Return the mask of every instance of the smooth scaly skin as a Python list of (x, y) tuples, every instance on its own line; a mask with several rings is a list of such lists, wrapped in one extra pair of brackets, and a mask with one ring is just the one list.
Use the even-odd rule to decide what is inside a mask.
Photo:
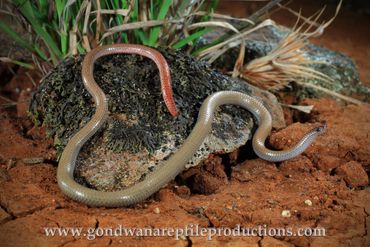
[[(228, 104), (238, 105), (252, 112), (259, 122), (259, 126), (253, 138), (253, 148), (257, 155), (266, 160), (271, 161), (280, 161), (292, 158), (303, 152), (313, 141), (317, 136), (325, 130), (325, 126), (321, 127), (315, 128), (305, 135), (301, 141), (294, 147), (288, 150), (280, 151), (273, 151), (266, 148), (264, 143), (271, 130), (272, 121), (271, 116), (268, 111), (259, 100), (239, 92), (229, 91), (220, 91), (209, 96), (204, 102), (201, 107), (196, 125), (180, 149), (167, 160), (144, 180), (128, 188), (121, 191), (111, 192), (103, 192), (87, 188), (74, 181), (73, 175), (76, 159), (81, 147), (101, 126), (105, 120), (108, 114), (107, 101), (105, 95), (97, 85), (92, 76), (93, 64), (96, 58), (107, 54), (120, 53), (127, 52), (127, 46), (131, 52), (139, 54), (144, 54), (151, 58), (155, 57), (159, 53), (149, 54), (152, 50), (142, 46), (126, 45), (115, 45), (113, 46), (101, 47), (88, 54), (83, 63), (83, 79), (85, 86), (93, 97), (96, 105), (96, 111), (91, 120), (76, 134), (71, 138), (64, 150), (59, 163), (57, 174), (57, 178), (59, 186), (64, 193), (75, 200), (85, 203), (91, 206), (103, 206), (110, 207), (127, 206), (142, 201), (157, 191), (171, 180), (184, 169), (187, 163), (198, 149), (211, 129), (213, 115), (218, 106)], [(141, 51), (142, 48), (145, 52)]]

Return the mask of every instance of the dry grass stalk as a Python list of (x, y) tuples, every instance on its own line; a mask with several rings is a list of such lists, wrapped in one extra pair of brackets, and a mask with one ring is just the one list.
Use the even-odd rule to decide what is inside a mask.
[(78, 47), (78, 42), (77, 37), (78, 25), (79, 21), (82, 17), (87, 7), (89, 1), (85, 0), (82, 3), (77, 15), (75, 19), (75, 23), (72, 28), (69, 32), (70, 36), (69, 49), (69, 53), (74, 56), (78, 54), (77, 45)]
[[(103, 35), (100, 41), (100, 43), (106, 38), (116, 33), (118, 33), (124, 31), (136, 29), (140, 28), (144, 28), (157, 26), (162, 25), (166, 23), (168, 23), (168, 21), (164, 20), (149, 20), (151, 21), (146, 21), (134, 22), (121, 25), (115, 26), (107, 30), (106, 31)], [(177, 21), (172, 21), (175, 22)]]
[[(101, 8), (100, 1), (96, 1), (97, 6), (96, 17), (96, 28), (95, 39), (95, 43), (98, 43), (99, 41), (99, 37), (101, 32), (102, 26), (102, 20), (101, 16), (102, 12)], [(91, 13), (93, 13), (92, 11)]]
[[(305, 48), (308, 42), (308, 38), (317, 33), (321, 26), (326, 24), (317, 25), (318, 19), (324, 11), (322, 9), (310, 17), (304, 19), (303, 25), (297, 26), (301, 18), (302, 20), (300, 13), (298, 16), (297, 22), (294, 28), (278, 43), (276, 47), (265, 56), (255, 59), (248, 64), (241, 68), (240, 76), (255, 85), (268, 90), (278, 90), (284, 87), (292, 81), (303, 81), (309, 79), (315, 79), (330, 83), (333, 80), (324, 74), (313, 69), (307, 66), (308, 65), (316, 63), (305, 56)], [(310, 32), (312, 27), (317, 26), (313, 32)], [(306, 25), (308, 25), (306, 29), (302, 31)]]
[(203, 27), (220, 27), (231, 30), (232, 31), (236, 33), (240, 33), (239, 32), (234, 26), (227, 22), (223, 21), (207, 21), (205, 22), (200, 22), (192, 24), (187, 27), (188, 32), (189, 31), (196, 28)]
[(220, 14), (214, 13), (212, 13), (210, 14), (204, 11), (200, 11), (195, 13), (192, 15), (209, 16), (213, 18), (219, 19), (223, 19), (233, 21), (244, 22), (248, 23), (252, 25), (253, 25), (257, 24), (251, 20), (247, 18), (237, 18), (227, 15)]
[(244, 63), (245, 53), (245, 44), (243, 43), (241, 43), (238, 57), (234, 66), (234, 68), (232, 73), (232, 77), (235, 78), (240, 76), (240, 72), (242, 67)]
[(313, 105), (293, 105), (280, 103), (281, 106), (290, 108), (301, 111), (308, 114), (311, 113), (311, 112), (314, 107)]
[(252, 28), (239, 33), (218, 44), (208, 48), (199, 53), (199, 57), (205, 60), (208, 60), (209, 63), (212, 63), (214, 61), (221, 55), (230, 49), (241, 44), (246, 39), (249, 34), (257, 30), (270, 25), (274, 25), (275, 24), (272, 20), (268, 19), (262, 22), (256, 26)]
[(292, 81), (300, 81), (310, 79), (315, 79), (324, 81), (330, 83), (334, 81), (326, 75), (307, 66), (316, 62), (312, 61), (306, 57), (304, 49), (306, 45), (307, 36), (302, 35), (297, 31), (292, 31), (282, 39), (274, 49), (264, 57), (258, 58), (241, 68), (240, 76), (255, 85), (268, 90), (278, 90), (289, 84)]
[[(313, 61), (305, 55), (306, 46), (310, 37), (316, 37), (322, 34), (324, 30), (334, 19), (337, 15), (341, 5), (341, 0), (337, 7), (336, 12), (333, 18), (326, 22), (319, 24), (316, 22), (322, 14), (324, 9), (319, 11), (309, 18), (303, 18), (304, 23), (297, 28), (293, 28), (293, 31), (289, 32), (277, 45), (274, 49), (265, 56), (253, 60), (249, 63), (241, 68), (239, 72), (240, 77), (261, 88), (269, 90), (280, 90), (293, 81), (297, 82), (300, 86), (308, 87), (325, 93), (342, 100), (356, 104), (362, 104), (363, 102), (338, 93), (326, 88), (307, 82), (310, 80), (318, 80), (325, 83), (334, 83), (333, 79), (309, 66), (315, 64), (324, 62)], [(235, 69), (240, 68), (240, 62), (238, 58), (235, 66), (233, 74), (236, 74)], [(300, 13), (297, 13), (298, 18), (296, 26), (302, 17)], [(313, 31), (311, 29), (315, 27)]]
[(83, 37), (82, 35), (83, 40), (82, 45), (86, 51), (87, 52), (89, 52), (91, 49), (89, 40), (88, 35), (88, 30), (89, 18), (91, 10), (91, 5), (92, 7), (91, 1), (89, 1), (86, 8), (84, 23), (83, 30)]

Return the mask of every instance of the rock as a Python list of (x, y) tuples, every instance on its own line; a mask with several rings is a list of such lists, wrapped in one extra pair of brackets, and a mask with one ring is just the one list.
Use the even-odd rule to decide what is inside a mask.
[(329, 172), (330, 174), (331, 170), (332, 170), (336, 168), (340, 165), (341, 165), (341, 159), (337, 157), (323, 154), (318, 156), (317, 165), (317, 167), (321, 170), (325, 172)]
[(222, 164), (222, 159), (218, 156), (212, 156), (203, 162), (203, 164), (198, 167), (194, 167), (185, 172), (180, 175), (180, 177), (189, 187), (191, 191), (195, 193), (206, 194), (211, 194), (217, 191), (222, 185), (226, 185), (228, 183), (227, 176), (224, 170), (224, 166)]
[[(79, 156), (75, 174), (80, 183), (89, 185), (99, 190), (109, 191), (122, 189), (144, 179), (146, 175), (161, 165), (162, 161), (167, 158), (179, 148), (194, 126), (200, 106), (206, 97), (214, 92), (222, 90), (235, 90), (258, 96), (273, 114), (274, 118), (274, 126), (280, 127), (284, 125), (282, 110), (273, 95), (250, 86), (242, 81), (232, 79), (213, 70), (205, 63), (179, 52), (161, 50), (170, 66), (175, 101), (180, 113), (177, 118), (173, 118), (168, 112), (162, 98), (158, 70), (153, 61), (134, 55), (120, 55), (105, 57), (99, 60), (95, 66), (94, 78), (108, 96), (110, 115), (105, 126), (83, 148)], [(48, 128), (48, 133), (54, 137), (59, 156), (70, 137), (90, 119), (95, 110), (90, 96), (82, 84), (80, 72), (82, 57), (65, 60), (47, 76), (31, 100), (30, 111), (37, 122)], [(186, 167), (195, 166), (213, 153), (228, 153), (245, 144), (250, 137), (253, 126), (253, 119), (250, 113), (235, 106), (222, 106), (215, 116), (212, 133), (208, 136), (200, 149)]]
[[(370, 88), (363, 85), (360, 81), (358, 72), (354, 63), (351, 58), (343, 54), (309, 43), (306, 48), (305, 52), (305, 56), (317, 63), (310, 66), (318, 71), (327, 75), (336, 82), (330, 84), (317, 80), (309, 80), (308, 82), (313, 83), (340, 93), (349, 95), (354, 94), (362, 95), (365, 101), (369, 99), (365, 97), (370, 93)], [(256, 58), (264, 56), (270, 52), (286, 34), (289, 30), (288, 28), (281, 26), (270, 25), (255, 31), (248, 35), (248, 37), (245, 42), (246, 56), (245, 54), (245, 65)], [(215, 62), (215, 66), (223, 69), (232, 70), (234, 64), (239, 52), (239, 48), (234, 48), (222, 56)], [(299, 88), (297, 93), (301, 98), (305, 98), (309, 96), (321, 96), (323, 93), (306, 88)]]
[(220, 187), (220, 180), (215, 177), (211, 176), (207, 174), (197, 174), (194, 178), (193, 187), (192, 185), (193, 189), (192, 190), (196, 193), (207, 195), (215, 193)]
[(368, 175), (367, 174), (363, 168), (361, 164), (355, 161), (351, 161), (338, 167), (335, 172), (339, 176), (343, 178), (346, 183), (350, 186), (355, 187), (360, 186), (364, 186), (368, 185), (369, 181)]
[(181, 186), (175, 186), (175, 191), (177, 195), (183, 198), (189, 198), (191, 194), (191, 192), (189, 188), (187, 186), (183, 185)]
[[(286, 127), (286, 124), (284, 114), (281, 108), (280, 109), (280, 104), (276, 97), (272, 94), (267, 91), (261, 89), (252, 85), (248, 84), (251, 91), (251, 95), (258, 97), (262, 100), (264, 104), (267, 109), (271, 109), (270, 113), (272, 116), (273, 121), (272, 123), (272, 127), (276, 129), (280, 129)], [(245, 81), (235, 78), (234, 80), (238, 82), (239, 83), (245, 83)]]

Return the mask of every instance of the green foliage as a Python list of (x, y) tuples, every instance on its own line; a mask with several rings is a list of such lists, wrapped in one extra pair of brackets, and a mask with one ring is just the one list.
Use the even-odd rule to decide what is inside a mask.
[[(186, 28), (193, 23), (208, 21), (218, 3), (218, 0), (207, 1), (201, 0), (192, 1), (188, 0), (181, 1), (175, 0), (149, 0), (143, 1), (133, 0), (5, 0), (4, 4), (6, 11), (15, 15), (15, 19), (20, 22), (26, 30), (32, 30), (27, 37), (15, 31), (4, 22), (0, 20), (0, 30), (10, 37), (20, 46), (32, 53), (38, 62), (48, 63), (50, 65), (56, 65), (61, 60), (67, 57), (84, 53), (101, 44), (120, 43), (136, 43), (156, 47), (160, 45), (180, 49), (192, 44), (205, 34), (213, 30), (213, 27), (201, 27), (187, 31)], [(205, 12), (205, 15), (193, 15), (197, 12)]]

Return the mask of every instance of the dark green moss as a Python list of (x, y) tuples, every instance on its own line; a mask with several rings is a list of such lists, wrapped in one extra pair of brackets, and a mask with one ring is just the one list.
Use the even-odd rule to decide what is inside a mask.
[[(199, 108), (204, 99), (214, 92), (226, 89), (249, 92), (248, 85), (241, 83), (236, 83), (228, 77), (224, 76), (212, 69), (208, 65), (180, 52), (161, 50), (170, 65), (174, 96), (180, 115), (174, 119), (169, 113), (163, 101), (160, 86), (160, 80), (158, 70), (155, 64), (149, 59), (134, 55), (117, 55), (101, 58), (96, 62), (94, 75), (97, 82), (109, 98), (109, 110), (113, 118), (106, 127), (105, 134), (107, 141), (107, 147), (116, 151), (125, 151), (136, 152), (142, 148), (152, 151), (157, 149), (165, 142), (164, 138), (168, 133), (176, 137), (176, 141), (183, 140), (190, 132), (196, 120)], [(94, 107), (90, 96), (84, 87), (81, 80), (81, 66), (82, 56), (74, 59), (68, 59), (55, 68), (44, 80), (31, 100), (30, 111), (37, 122), (41, 123), (48, 128), (50, 135), (55, 137), (55, 143), (58, 153), (62, 151), (68, 140), (76, 131), (88, 121), (94, 112)], [(235, 117), (234, 121), (238, 123), (238, 118), (245, 118), (250, 115), (246, 111), (240, 110), (236, 107), (231, 106), (223, 108)], [(124, 121), (115, 115), (120, 115), (125, 117)]]

